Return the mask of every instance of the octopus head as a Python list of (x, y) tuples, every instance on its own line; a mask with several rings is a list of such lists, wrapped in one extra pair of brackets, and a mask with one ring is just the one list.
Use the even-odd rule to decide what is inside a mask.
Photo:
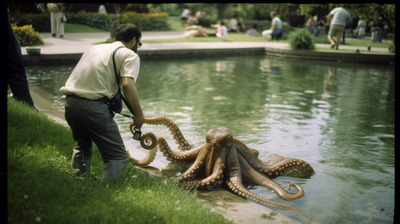
[(207, 132), (206, 137), (207, 144), (217, 148), (222, 147), (229, 147), (232, 145), (233, 141), (233, 137), (231, 132), (230, 129), (229, 129), (225, 127), (221, 127), (217, 128), (211, 129)]

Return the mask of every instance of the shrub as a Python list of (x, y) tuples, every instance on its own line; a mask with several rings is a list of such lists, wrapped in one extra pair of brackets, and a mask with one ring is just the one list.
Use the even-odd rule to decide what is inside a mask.
[(297, 50), (301, 49), (306, 50), (311, 50), (315, 49), (315, 45), (314, 43), (312, 34), (306, 29), (299, 29), (295, 31), (290, 33), (289, 36), (289, 42), (292, 50)]
[[(142, 31), (149, 31), (168, 30), (170, 29), (168, 21), (168, 14), (163, 12), (151, 13), (138, 13), (129, 11), (124, 13), (121, 19), (121, 23), (133, 23), (139, 26)], [(117, 19), (116, 14), (108, 13), (110, 14), (102, 14), (91, 12), (80, 11), (76, 13), (67, 13), (66, 16), (69, 23), (85, 25), (100, 29), (106, 31), (110, 31), (112, 25)], [(39, 14), (10, 14), (9, 17), (10, 22), (18, 25), (19, 26), (31, 24), (38, 32), (50, 32), (50, 14), (47, 10), (46, 12)]]
[(161, 12), (153, 13), (141, 13), (131, 12), (127, 12), (123, 14), (121, 21), (123, 23), (131, 23), (135, 24), (143, 31), (168, 30), (169, 30), (168, 18), (168, 14), (166, 13)]
[[(140, 13), (132, 12), (128, 11), (122, 15), (121, 23), (131, 23), (135, 24), (140, 27), (141, 31), (146, 31), (167, 30), (169, 29), (168, 18), (168, 13)], [(110, 30), (114, 22), (117, 19), (115, 14), (103, 14), (87, 12), (82, 11), (77, 13), (68, 13), (67, 18), (69, 23), (81, 24), (86, 25), (107, 31)]]
[(37, 32), (33, 29), (32, 25), (25, 25), (20, 27), (16, 26), (18, 25), (12, 24), (12, 28), (21, 46), (22, 46), (43, 45), (44, 43), (41, 36), (40, 36), (38, 32)]
[(22, 14), (18, 13), (16, 14), (9, 14), (9, 20), (11, 24), (16, 24), (17, 26), (32, 25), (34, 29), (38, 32), (50, 32), (51, 27), (50, 22), (50, 13), (48, 12), (43, 12), (45, 13), (37, 14), (28, 14), (26, 13)]
[(109, 31), (113, 22), (116, 18), (116, 14), (103, 14), (87, 12), (81, 11), (82, 12), (74, 13), (69, 13), (66, 15), (69, 23), (85, 25), (96, 28), (106, 31)]

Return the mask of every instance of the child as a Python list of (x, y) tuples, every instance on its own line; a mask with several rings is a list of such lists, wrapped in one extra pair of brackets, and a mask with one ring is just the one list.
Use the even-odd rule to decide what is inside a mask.
[(217, 25), (213, 25), (212, 23), (211, 27), (217, 28), (217, 31), (216, 36), (220, 38), (226, 38), (228, 32), (227, 27), (226, 27), (224, 22), (223, 21), (219, 21)]

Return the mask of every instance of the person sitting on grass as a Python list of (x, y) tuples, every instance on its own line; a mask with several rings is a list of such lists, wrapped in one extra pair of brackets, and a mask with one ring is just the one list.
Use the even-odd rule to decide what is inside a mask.
[(258, 36), (259, 34), (257, 30), (257, 24), (253, 24), (251, 29), (247, 30), (246, 32), (246, 36)]
[(211, 24), (211, 27), (216, 28), (217, 28), (216, 36), (223, 39), (227, 37), (228, 31), (227, 27), (226, 27), (224, 22), (222, 21), (218, 21), (218, 24)]
[(188, 38), (201, 37), (205, 37), (213, 35), (211, 34), (213, 33), (208, 33), (206, 29), (203, 27), (199, 25), (192, 25), (185, 28), (185, 33), (184, 31), (183, 37)]

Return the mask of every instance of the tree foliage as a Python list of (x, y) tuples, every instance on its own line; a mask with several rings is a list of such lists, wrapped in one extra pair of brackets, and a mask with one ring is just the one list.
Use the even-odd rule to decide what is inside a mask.
[(395, 26), (395, 4), (387, 4), (371, 3), (366, 4), (299, 4), (299, 13), (306, 16), (314, 14), (318, 14), (322, 10), (327, 10), (325, 9), (331, 10), (335, 7), (342, 7), (348, 10), (353, 17), (362, 17), (367, 20), (371, 21), (375, 20), (380, 16), (385, 21), (391, 30), (393, 30)]

